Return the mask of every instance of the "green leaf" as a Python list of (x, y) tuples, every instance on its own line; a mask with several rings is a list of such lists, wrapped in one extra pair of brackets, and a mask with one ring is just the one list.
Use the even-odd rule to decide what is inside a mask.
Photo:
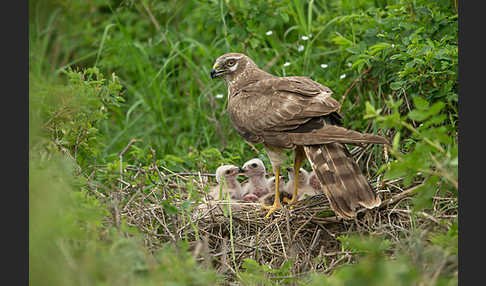
[(352, 65), (352, 68), (358, 68), (356, 69), (361, 70), (366, 63), (366, 60), (364, 59), (360, 59), (356, 60)]
[(413, 120), (418, 121), (422, 121), (426, 120), (429, 116), (429, 112), (428, 111), (416, 110), (412, 110), (412, 111), (408, 113), (408, 117)]
[(398, 59), (401, 60), (405, 60), (407, 57), (405, 55), (401, 54), (396, 54), (392, 56), (389, 58), (392, 60)]
[(414, 211), (418, 211), (424, 209), (430, 208), (432, 205), (432, 198), (437, 190), (438, 186), (437, 182), (439, 181), (439, 177), (435, 176), (431, 176), (423, 185), (419, 187), (413, 192), (417, 194), (413, 199), (414, 204), (413, 209)]
[(366, 113), (363, 118), (366, 119), (373, 118), (379, 115), (382, 109), (375, 109), (368, 100), (367, 102), (366, 100), (365, 107)]
[(443, 114), (441, 114), (431, 117), (426, 121), (423, 124), (420, 128), (420, 129), (424, 129), (429, 127), (433, 125), (442, 123), (446, 118), (447, 120), (447, 115)]
[(412, 99), (415, 107), (418, 109), (423, 110), (428, 109), (429, 105), (429, 102), (423, 98), (419, 96), (414, 96)]
[(391, 44), (383, 42), (376, 44), (370, 47), (369, 49), (369, 53), (372, 55), (374, 55), (380, 51), (385, 49), (392, 46), (391, 45)]
[(402, 88), (405, 83), (405, 81), (394, 81), (396, 82), (392, 82), (390, 85), (390, 88), (393, 90), (397, 90), (401, 88)]
[(434, 115), (438, 113), (444, 109), (445, 105), (445, 103), (443, 102), (436, 102), (430, 107), (429, 112), (430, 115)]
[(332, 42), (339, 46), (348, 47), (353, 45), (353, 42), (344, 37), (340, 35), (338, 35), (333, 38), (332, 37)]
[(250, 40), (250, 44), (253, 49), (257, 49), (255, 48), (259, 47), (260, 43), (260, 40), (256, 38), (251, 38)]
[(400, 143), (400, 131), (396, 131), (398, 132), (396, 133), (393, 139), (392, 148), (396, 153), (399, 149)]

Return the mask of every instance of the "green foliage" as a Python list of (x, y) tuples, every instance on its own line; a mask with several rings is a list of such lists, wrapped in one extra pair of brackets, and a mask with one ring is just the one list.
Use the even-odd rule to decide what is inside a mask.
[(117, 76), (113, 73), (110, 79), (106, 80), (98, 68), (89, 68), (78, 72), (68, 68), (61, 72), (66, 75), (68, 81), (66, 85), (47, 85), (42, 82), (32, 81), (30, 90), (35, 96), (30, 97), (30, 104), (36, 107), (29, 110), (29, 125), (31, 129), (36, 124), (42, 124), (42, 129), (35, 129), (42, 132), (37, 136), (45, 136), (49, 138), (52, 146), (65, 153), (70, 154), (76, 159), (78, 164), (84, 167), (93, 162), (99, 157), (104, 135), (99, 130), (100, 121), (108, 119), (109, 114), (118, 110), (120, 105), (123, 101), (121, 94), (122, 87)]
[(267, 265), (261, 265), (256, 261), (252, 259), (245, 259), (242, 267), (243, 271), (239, 273), (239, 280), (242, 285), (274, 285), (278, 284), (289, 285), (296, 282), (297, 279), (295, 277), (291, 277), (291, 272), (290, 272), (293, 262), (291, 259), (282, 264), (280, 268), (274, 269)]
[[(381, 110), (377, 110), (368, 103), (367, 108), (367, 118), (373, 118), (377, 124), (389, 129), (396, 129), (396, 134), (393, 141), (392, 155), (396, 158), (387, 167), (385, 178), (390, 179), (403, 178), (405, 188), (415, 182), (421, 181), (422, 185), (417, 188), (414, 206), (416, 211), (430, 206), (432, 197), (437, 191), (457, 193), (458, 185), (458, 145), (455, 138), (457, 130), (452, 126), (442, 124), (447, 117), (444, 113), (445, 106), (441, 101), (430, 105), (426, 99), (415, 97), (414, 102), (415, 108), (403, 117), (398, 110), (402, 100), (395, 102), (391, 97), (387, 104), (392, 113), (385, 115), (381, 115)], [(407, 140), (399, 141), (403, 134), (409, 134)], [(414, 120), (421, 122), (419, 126), (415, 127)]]
[[(339, 268), (329, 277), (321, 275), (311, 275), (303, 285), (327, 285), (331, 286), (364, 285), (420, 285), (426, 283), (425, 285), (457, 285), (457, 272), (454, 274), (454, 267), (457, 266), (457, 257), (437, 248), (426, 246), (422, 238), (418, 236), (413, 236), (404, 240), (403, 244), (410, 244), (404, 249), (400, 248), (392, 249), (390, 243), (382, 241), (380, 238), (365, 238), (356, 236), (340, 238), (344, 243), (346, 249), (361, 253), (360, 258), (358, 263), (354, 265), (346, 265)], [(438, 275), (438, 271), (443, 267), (449, 268), (442, 275)], [(392, 251), (392, 258), (385, 254)]]
[(458, 224), (456, 220), (454, 223), (450, 224), (450, 229), (445, 233), (441, 233), (433, 234), (430, 239), (432, 243), (439, 246), (445, 250), (447, 252), (451, 254), (456, 255), (458, 254)]

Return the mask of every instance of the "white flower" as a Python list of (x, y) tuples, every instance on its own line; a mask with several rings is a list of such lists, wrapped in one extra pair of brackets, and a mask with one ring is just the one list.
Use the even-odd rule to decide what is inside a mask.
[(311, 38), (312, 36), (312, 34), (309, 34), (308, 37)]
[(304, 50), (304, 46), (303, 45), (299, 45), (298, 47), (298, 51), (300, 52)]
[(321, 68), (325, 69), (326, 68), (328, 67), (328, 64), (321, 64), (321, 66), (320, 64)]
[(282, 65), (285, 67), (289, 66), (290, 64), (290, 62), (286, 62)]
[(352, 67), (352, 63), (349, 62), (347, 63), (348, 67)]
[(342, 74), (340, 77), (340, 79), (344, 79), (346, 76), (346, 74)]
[(219, 99), (224, 97), (224, 95), (222, 94), (216, 94), (215, 97)]
[(273, 31), (270, 30), (266, 32), (266, 35), (269, 36), (273, 34)]
[(309, 39), (309, 37), (307, 36), (302, 36), (301, 39), (304, 40), (304, 41)]

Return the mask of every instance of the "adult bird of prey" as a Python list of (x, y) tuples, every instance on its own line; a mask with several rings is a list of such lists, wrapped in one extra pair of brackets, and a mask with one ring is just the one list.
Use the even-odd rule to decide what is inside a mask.
[(293, 167), (294, 173), (294, 187), (292, 199), (284, 199), (291, 207), (297, 200), (299, 170), (305, 159), (309, 160), (313, 170), (318, 177), (322, 188), (336, 214), (343, 218), (353, 218), (356, 214), (355, 209), (359, 206), (370, 208), (380, 205), (381, 200), (374, 192), (344, 144), (359, 144), (366, 143), (389, 144), (388, 140), (377, 135), (362, 133), (342, 127), (342, 120), (338, 111), (341, 105), (331, 97), (332, 90), (306, 77), (300, 76), (278, 77), (262, 70), (246, 55), (239, 53), (228, 53), (217, 58), (211, 70), (211, 78), (224, 78), (228, 89), (228, 112), (233, 126), (242, 138), (252, 143), (262, 143), (271, 162), (275, 178), (275, 199), (273, 205), (263, 207), (268, 209), (266, 217), (282, 207), (280, 200), (279, 188), (280, 170), (285, 158), (285, 149), (293, 149), (294, 153)]

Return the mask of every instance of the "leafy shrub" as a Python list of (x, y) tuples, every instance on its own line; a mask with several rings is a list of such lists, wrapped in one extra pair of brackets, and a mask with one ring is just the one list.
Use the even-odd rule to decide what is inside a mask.
[(35, 128), (42, 132), (38, 136), (49, 137), (51, 146), (74, 158), (79, 165), (86, 167), (88, 163), (93, 163), (100, 155), (104, 134), (99, 133), (99, 121), (108, 119), (108, 115), (117, 111), (123, 99), (121, 92), (122, 87), (116, 75), (112, 74), (111, 79), (106, 80), (98, 68), (89, 68), (82, 71), (75, 71), (69, 68), (64, 71), (69, 81), (66, 86), (59, 85), (53, 86), (38, 82), (33, 85), (30, 91), (36, 95), (30, 97), (30, 104), (36, 107), (30, 109), (30, 127), (35, 129), (34, 124), (42, 124), (42, 129)]

